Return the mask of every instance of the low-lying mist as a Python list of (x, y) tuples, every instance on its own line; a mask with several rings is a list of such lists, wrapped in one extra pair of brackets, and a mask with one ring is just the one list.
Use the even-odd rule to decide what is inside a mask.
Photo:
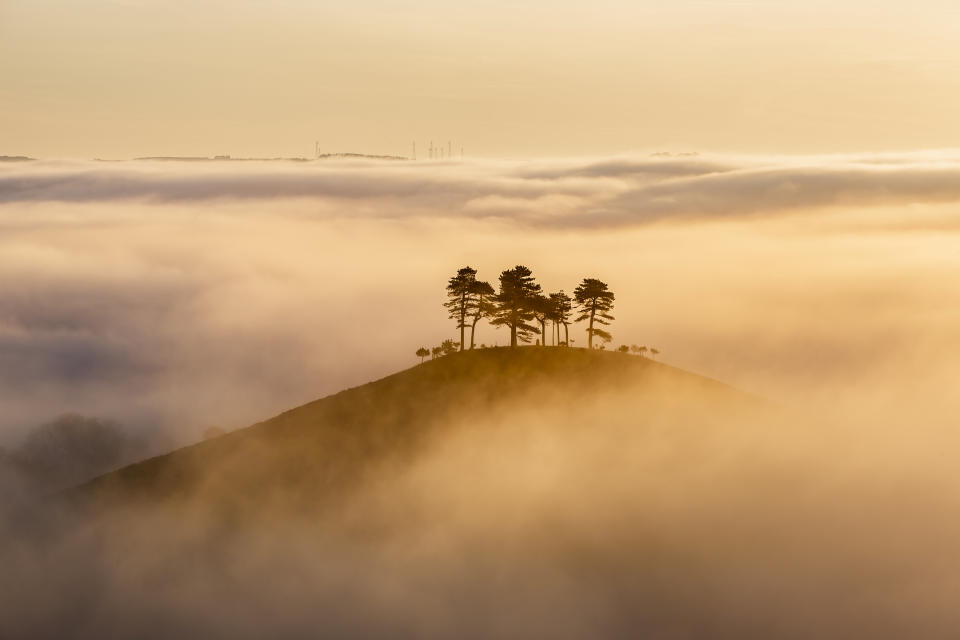
[[(577, 400), (539, 388), (507, 411), (453, 418), (404, 464), (372, 469), (347, 502), (319, 518), (272, 508), (241, 524), (215, 520), (201, 507), (116, 510), (91, 521), (55, 520), (56, 534), (33, 508), (1, 509), (0, 636), (130, 636), (637, 637), (692, 638), (951, 637), (960, 622), (952, 601), (957, 589), (956, 431), (960, 306), (960, 195), (955, 152), (817, 158), (631, 156), (522, 162), (264, 164), (38, 163), (0, 169), (0, 446), (17, 452), (40, 426), (69, 411), (122, 426), (147, 449), (198, 441), (210, 427), (234, 429), (319, 397), (414, 365), (414, 350), (457, 336), (441, 305), (446, 280), (467, 263), (492, 283), (502, 269), (525, 263), (547, 291), (572, 290), (583, 277), (601, 277), (616, 294), (612, 345), (641, 344), (659, 348), (662, 360), (773, 400), (777, 408), (729, 412), (690, 392), (665, 388), (658, 397), (621, 391)], [(504, 346), (510, 336), (481, 323), (476, 342)], [(586, 343), (581, 326), (572, 326), (576, 347)]]
[(894, 440), (870, 423), (842, 422), (815, 412), (789, 410), (654, 379), (639, 385), (571, 395), (569, 384), (534, 386), (521, 398), (480, 412), (465, 398), (463, 416), (440, 425), (410, 456), (384, 464), (369, 463), (359, 483), (331, 508), (290, 510), (300, 497), (280, 493), (238, 518), (221, 514), (224, 486), (193, 494), (189, 500), (112, 508), (96, 517), (58, 519), (9, 533), (0, 595), (8, 608), (0, 631), (10, 636), (263, 637), (671, 637), (676, 638), (951, 637), (959, 621), (954, 605), (960, 525), (955, 506), (956, 469), (939, 448), (957, 441), (920, 425)]

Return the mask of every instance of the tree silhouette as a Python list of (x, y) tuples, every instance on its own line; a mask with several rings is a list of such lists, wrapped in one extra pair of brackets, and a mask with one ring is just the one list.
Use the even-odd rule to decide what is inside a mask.
[(638, 350), (641, 356), (645, 357), (648, 350), (649, 349), (645, 346), (641, 346)]
[(527, 324), (534, 318), (531, 302), (541, 291), (540, 285), (536, 283), (529, 268), (518, 264), (515, 268), (503, 271), (499, 277), (500, 289), (495, 299), (496, 305), (496, 310), (491, 323), (496, 326), (506, 326), (510, 328), (510, 348), (516, 347), (518, 341), (529, 342), (532, 335), (536, 333), (536, 327)]
[(651, 355), (655, 360), (656, 358), (656, 356), (659, 355), (660, 351), (654, 348), (651, 348), (650, 351)]
[(496, 311), (496, 307), (494, 303), (495, 291), (491, 285), (485, 281), (476, 281), (472, 284), (470, 293), (472, 297), (471, 322), (470, 349), (474, 349), (474, 338), (476, 325), (481, 319), (492, 317)]
[(431, 348), (431, 359), (434, 360), (441, 356), (442, 354), (442, 347), (438, 346)]
[(630, 347), (630, 351), (635, 354), (638, 354), (640, 351), (640, 346), (636, 345), (637, 344), (632, 344)]
[(614, 318), (609, 312), (613, 309), (614, 293), (608, 289), (608, 284), (594, 278), (585, 278), (579, 286), (574, 290), (574, 298), (579, 307), (580, 314), (575, 321), (588, 320), (588, 348), (593, 349), (593, 337), (596, 336), (605, 342), (610, 341), (612, 337), (610, 333), (594, 325), (609, 325)]
[(430, 356), (431, 352), (425, 347), (420, 347), (416, 352), (416, 356), (421, 358), (421, 364), (426, 357)]
[(627, 345), (621, 345), (618, 349), (619, 352), (623, 353), (627, 353), (630, 351), (630, 347)]
[(457, 327), (460, 331), (460, 350), (463, 350), (466, 323), (474, 307), (472, 290), (475, 284), (477, 270), (467, 266), (458, 270), (457, 274), (450, 279), (446, 288), (448, 301), (443, 304), (449, 310), (449, 318), (457, 321)]
[(450, 355), (456, 353), (462, 344), (451, 339), (444, 339), (439, 348), (443, 356)]
[(533, 317), (540, 326), (540, 342), (543, 346), (547, 345), (545, 333), (547, 322), (553, 317), (551, 300), (542, 294), (538, 294), (532, 298), (530, 304)]
[(569, 345), (569, 329), (570, 315), (572, 311), (572, 299), (562, 290), (555, 293), (551, 293), (549, 297), (552, 304), (552, 314), (554, 322), (558, 325), (558, 343), (559, 341), (559, 325), (564, 326), (565, 337), (562, 344)]

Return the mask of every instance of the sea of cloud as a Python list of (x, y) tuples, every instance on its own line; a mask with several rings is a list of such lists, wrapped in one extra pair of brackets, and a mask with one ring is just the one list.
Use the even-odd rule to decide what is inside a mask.
[[(66, 412), (79, 412), (188, 443), (209, 426), (236, 428), (308, 400), (414, 364), (413, 351), (457, 334), (441, 307), (445, 280), (459, 267), (469, 263), (494, 284), (501, 269), (528, 264), (546, 289), (571, 291), (584, 276), (600, 277), (617, 293), (613, 345), (637, 343), (657, 347), (667, 361), (787, 402), (843, 402), (847, 391), (895, 387), (903, 394), (942, 398), (952, 378), (960, 308), (958, 233), (960, 229), (960, 151), (796, 157), (642, 154), (609, 157), (447, 162), (322, 161), (302, 162), (44, 161), (0, 164), (0, 435), (0, 444), (13, 447), (29, 430)], [(481, 324), (478, 342), (503, 343), (506, 335)]]
[[(49, 452), (63, 442), (44, 434), (91, 432), (110, 442), (152, 442), (154, 450), (195, 441), (212, 425), (232, 429), (416, 363), (415, 349), (457, 334), (442, 307), (446, 279), (467, 263), (493, 283), (501, 269), (526, 263), (548, 291), (572, 290), (585, 275), (604, 279), (616, 293), (612, 343), (656, 346), (666, 361), (773, 399), (785, 414), (752, 419), (724, 414), (695, 396), (660, 394), (670, 406), (629, 394), (596, 398), (575, 406), (537, 402), (517, 407), (511, 418), (477, 415), (451, 425), (406, 467), (373, 474), (341, 513), (318, 521), (263, 517), (255, 526), (233, 530), (176, 512), (120, 513), (114, 525), (73, 522), (39, 536), (0, 507), (2, 623), (11, 634), (247, 637), (339, 635), (378, 637), (756, 637), (951, 637), (956, 628), (955, 464), (960, 305), (960, 154), (950, 151), (829, 157), (665, 156), (450, 162), (37, 162), (0, 165), (0, 441), (15, 463), (25, 447)], [(476, 342), (503, 345), (508, 336), (482, 323)], [(570, 334), (583, 346), (581, 325)]]

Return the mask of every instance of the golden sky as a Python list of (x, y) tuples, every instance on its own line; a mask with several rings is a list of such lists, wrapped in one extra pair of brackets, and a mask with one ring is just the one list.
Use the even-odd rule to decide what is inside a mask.
[(468, 155), (514, 157), (656, 149), (795, 153), (960, 147), (960, 6), (953, 0), (768, 0), (764, 1), (530, 0), (465, 3), (430, 0), (358, 0), (351, 2), (287, 0), (0, 0), (0, 153), (52, 157), (123, 157), (164, 154), (311, 155), (318, 139), (323, 150), (406, 154), (415, 138), (422, 152), (431, 139), (464, 146)]

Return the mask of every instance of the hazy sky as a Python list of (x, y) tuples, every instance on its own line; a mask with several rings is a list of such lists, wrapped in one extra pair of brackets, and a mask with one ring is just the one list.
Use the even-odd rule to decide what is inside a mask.
[(762, 1), (494, 0), (471, 4), (432, 0), (358, 0), (347, 3), (299, 0), (0, 0), (0, 153), (50, 157), (122, 157), (157, 154), (310, 155), (317, 139), (324, 150), (407, 154), (411, 141), (452, 140), (472, 155), (501, 156), (612, 152), (651, 149), (797, 152), (960, 147), (960, 8), (954, 0), (766, 0)]

